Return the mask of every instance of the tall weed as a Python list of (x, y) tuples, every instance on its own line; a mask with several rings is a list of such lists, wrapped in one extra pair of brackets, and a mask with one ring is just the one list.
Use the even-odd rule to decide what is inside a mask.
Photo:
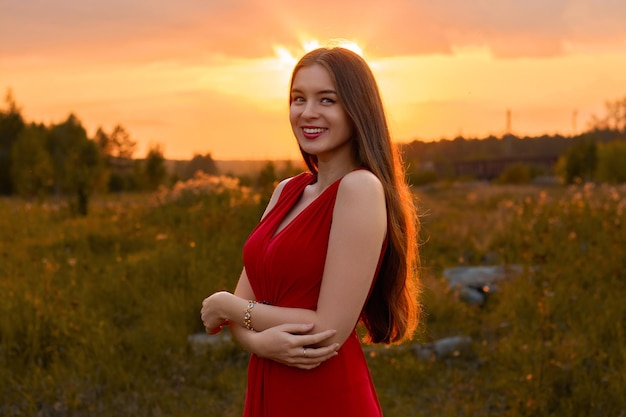
[[(32, 205), (18, 200), (0, 199), (0, 415), (79, 416), (241, 416), (248, 356), (232, 343), (223, 343), (202, 353), (190, 348), (186, 337), (203, 331), (198, 312), (203, 297), (219, 289), (233, 289), (241, 269), (241, 247), (265, 208), (260, 197), (228, 180), (195, 178), (197, 182), (153, 194), (99, 197), (88, 218), (74, 218), (63, 204)], [(623, 306), (626, 275), (625, 188), (589, 185), (572, 187), (492, 186), (482, 184), (444, 185), (415, 190), (422, 215), (422, 272), (425, 319), (413, 343), (428, 343), (447, 336), (470, 336), (471, 350), (436, 360), (419, 360), (409, 344), (395, 349), (372, 348), (368, 358), (385, 416), (626, 416), (626, 310)], [(455, 265), (514, 264), (524, 265), (524, 274), (499, 284), (482, 308), (464, 304), (441, 276), (444, 269)]]

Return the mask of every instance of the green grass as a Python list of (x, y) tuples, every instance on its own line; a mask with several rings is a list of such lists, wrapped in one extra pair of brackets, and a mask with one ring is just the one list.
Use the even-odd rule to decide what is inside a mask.
[[(241, 247), (263, 211), (263, 203), (229, 187), (215, 195), (191, 194), (169, 199), (150, 195), (107, 196), (95, 199), (88, 218), (73, 218), (64, 204), (31, 205), (15, 199), (0, 199), (0, 416), (241, 416), (248, 356), (232, 343), (198, 354), (188, 347), (187, 335), (203, 331), (198, 312), (203, 298), (214, 291), (233, 288), (241, 269)], [(437, 361), (418, 360), (408, 349), (375, 350), (368, 358), (385, 416), (626, 416), (626, 310), (623, 299), (626, 294), (626, 189), (604, 186), (538, 188), (533, 186), (442, 185), (416, 191), (422, 211), (422, 275), (425, 318), (414, 342), (424, 343), (448, 336), (471, 336), (471, 351)], [(461, 303), (441, 277), (444, 267), (480, 264), (516, 263), (526, 266), (525, 273), (500, 285), (482, 308)]]

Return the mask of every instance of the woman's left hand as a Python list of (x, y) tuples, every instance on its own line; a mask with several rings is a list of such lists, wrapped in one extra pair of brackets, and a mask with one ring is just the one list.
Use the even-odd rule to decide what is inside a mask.
[(201, 316), (202, 321), (208, 334), (215, 334), (219, 333), (224, 325), (228, 325), (228, 320), (220, 315), (218, 305), (219, 307), (218, 299), (223, 295), (218, 292), (204, 299), (202, 303)]
[(307, 370), (313, 369), (329, 359), (337, 355), (337, 350), (341, 347), (337, 342), (327, 346), (317, 346), (332, 337), (337, 332), (333, 330), (328, 330), (316, 333), (310, 333), (314, 324), (283, 324), (252, 334), (254, 340), (249, 340), (248, 348), (258, 356), (289, 366)]

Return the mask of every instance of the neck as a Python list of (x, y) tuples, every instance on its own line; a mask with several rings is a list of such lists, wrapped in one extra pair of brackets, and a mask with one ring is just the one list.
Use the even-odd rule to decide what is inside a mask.
[(318, 161), (317, 185), (322, 190), (329, 186), (337, 180), (360, 166), (355, 162), (350, 160), (341, 162), (337, 161), (330, 162)]

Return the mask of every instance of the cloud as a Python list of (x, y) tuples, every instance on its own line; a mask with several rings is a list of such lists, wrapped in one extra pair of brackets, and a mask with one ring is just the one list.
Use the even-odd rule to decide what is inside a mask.
[(94, 0), (82, 2), (71, 0), (32, 0), (26, 1), (0, 0), (0, 56), (12, 55), (55, 54), (61, 57), (75, 55), (78, 50), (87, 59), (197, 59), (201, 56), (265, 57), (272, 54), (272, 45), (279, 44), (296, 49), (303, 40), (342, 37), (354, 40), (363, 45), (366, 51), (377, 56), (392, 56), (443, 53), (449, 53), (459, 46), (486, 46), (498, 57), (551, 56), (563, 53), (569, 43), (592, 44), (615, 43), (624, 46), (626, 39), (626, 2), (619, 0), (453, 0), (397, 0), (364, 2), (355, 0), (317, 0), (314, 4), (281, 0), (183, 0), (176, 2), (141, 0)]
[(444, 2), (430, 2), (420, 0), (420, 9), (426, 11), (432, 19), (437, 21), (442, 31), (449, 34), (451, 42), (457, 45), (487, 45), (496, 56), (505, 57), (532, 56), (550, 56), (562, 54), (569, 43), (593, 44), (598, 43), (624, 43), (626, 39), (626, 26), (622, 25), (626, 18), (626, 3), (613, 0), (526, 0), (522, 2), (513, 0), (494, 0), (474, 2), (465, 2), (461, 0), (448, 0)]

